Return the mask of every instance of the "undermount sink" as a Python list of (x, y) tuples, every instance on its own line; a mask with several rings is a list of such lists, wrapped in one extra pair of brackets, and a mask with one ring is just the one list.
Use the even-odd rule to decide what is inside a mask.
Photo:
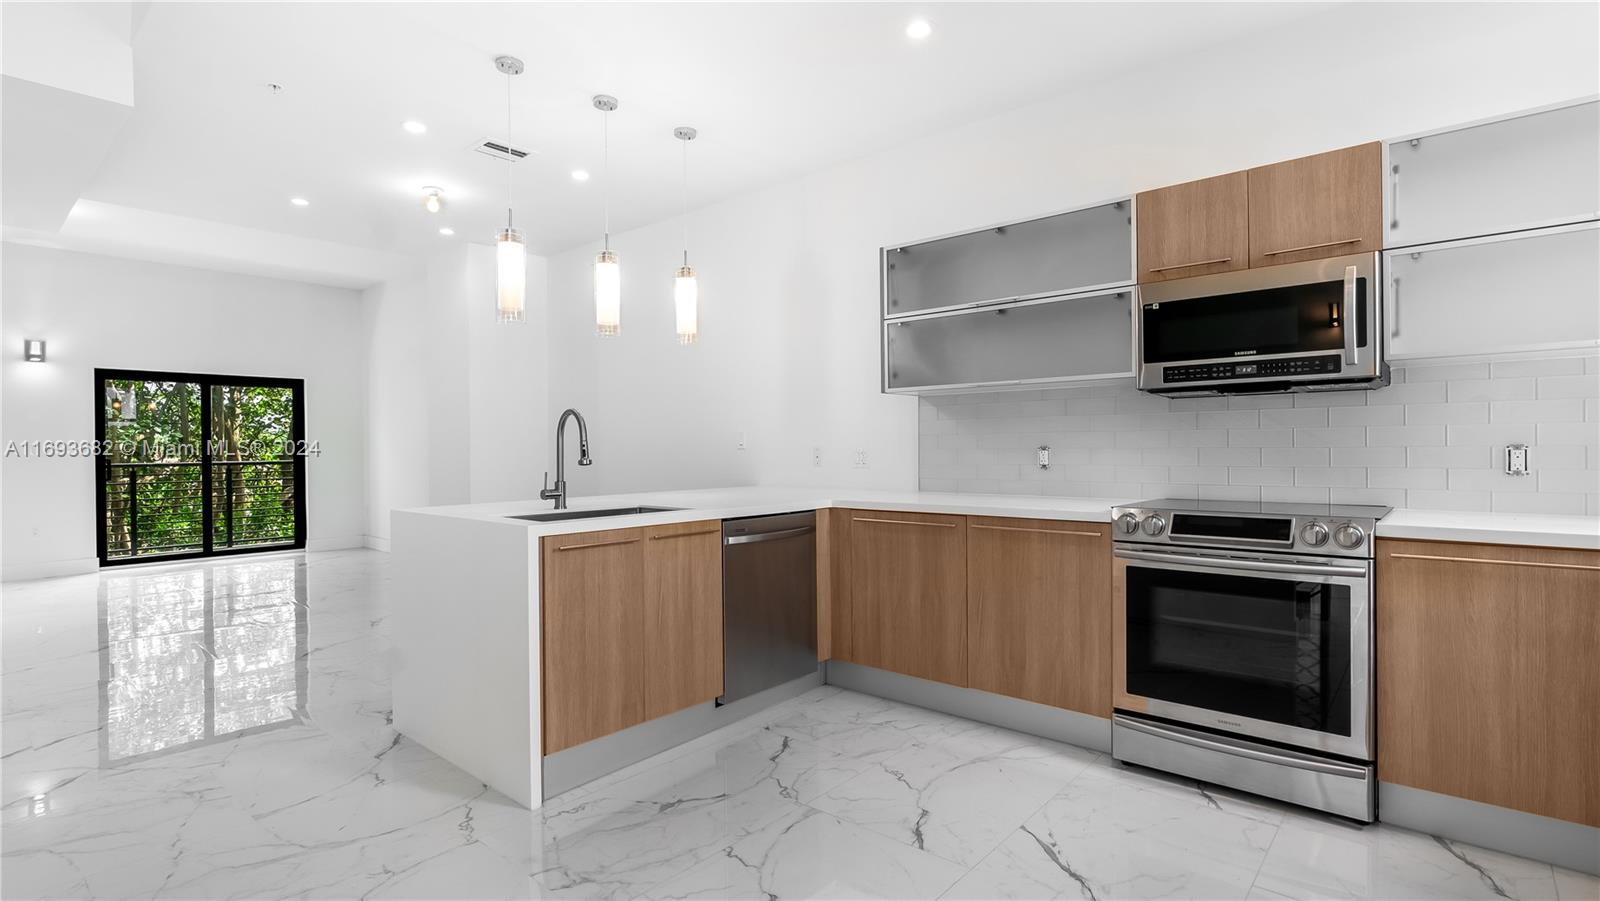
[(515, 515), (507, 518), (539, 522), (554, 522), (581, 519), (675, 511), (682, 508), (652, 506), (636, 506), (632, 507), (591, 510), (569, 510), (530, 514)]

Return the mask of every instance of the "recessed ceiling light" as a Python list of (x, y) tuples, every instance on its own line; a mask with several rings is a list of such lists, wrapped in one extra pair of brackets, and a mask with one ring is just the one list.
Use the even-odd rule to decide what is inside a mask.
[(931, 23), (924, 19), (918, 18), (912, 20), (906, 27), (905, 32), (908, 38), (915, 40), (923, 40), (927, 38), (931, 35), (933, 29)]
[(425, 124), (415, 120), (409, 120), (403, 123), (402, 128), (407, 132), (414, 135), (419, 135), (423, 134), (428, 130)]
[(589, 180), (590, 176), (589, 171), (581, 169), (576, 169), (571, 172), (571, 177), (574, 181), (585, 182)]
[(443, 227), (439, 229), (439, 234), (443, 236), (453, 236), (455, 233), (453, 229), (449, 227)]
[(304, 207), (309, 206), (310, 201), (301, 197), (294, 197), (289, 200), (291, 204), (298, 207)]

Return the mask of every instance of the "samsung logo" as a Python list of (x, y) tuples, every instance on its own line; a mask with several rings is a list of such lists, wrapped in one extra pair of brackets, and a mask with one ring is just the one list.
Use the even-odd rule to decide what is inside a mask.
[(1235, 351), (1232, 355), (1237, 356), (1255, 355), (1258, 351), (1251, 349), (1253, 350), (1249, 350)]
[(1219, 718), (1215, 721), (1220, 725), (1236, 727), (1242, 727), (1242, 723), (1234, 721)]

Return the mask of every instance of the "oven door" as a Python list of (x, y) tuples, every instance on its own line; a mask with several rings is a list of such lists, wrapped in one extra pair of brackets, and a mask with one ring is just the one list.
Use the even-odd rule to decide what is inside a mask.
[(1212, 384), (1243, 390), (1262, 383), (1371, 380), (1382, 374), (1379, 254), (1368, 253), (1141, 285), (1137, 325), (1138, 387), (1145, 390), (1193, 389)]
[(1163, 551), (1119, 546), (1115, 550), (1114, 675), (1116, 708), (1361, 760), (1373, 760), (1371, 562), (1276, 555), (1247, 556), (1204, 550)]

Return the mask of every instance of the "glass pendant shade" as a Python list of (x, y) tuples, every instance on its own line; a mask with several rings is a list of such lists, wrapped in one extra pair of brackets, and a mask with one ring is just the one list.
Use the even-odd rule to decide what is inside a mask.
[(604, 337), (620, 335), (620, 266), (617, 254), (607, 248), (597, 255), (594, 266), (594, 292), (597, 335)]
[(676, 318), (676, 329), (678, 342), (685, 345), (695, 343), (698, 337), (698, 292), (697, 277), (693, 267), (686, 265), (677, 269), (674, 281), (674, 298)]
[(496, 250), (497, 276), (497, 322), (523, 322), (525, 315), (526, 263), (525, 248), (519, 231), (509, 227), (497, 233)]

